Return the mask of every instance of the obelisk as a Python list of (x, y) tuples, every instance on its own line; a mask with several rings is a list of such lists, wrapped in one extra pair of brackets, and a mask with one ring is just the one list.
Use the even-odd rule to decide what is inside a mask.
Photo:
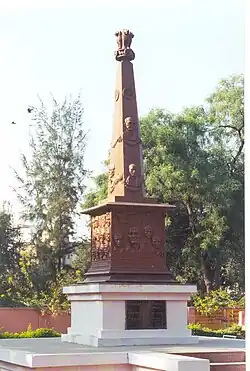
[(142, 159), (142, 150), (140, 134), (140, 130), (137, 107), (136, 94), (132, 60), (136, 57), (131, 47), (132, 39), (134, 35), (128, 30), (124, 30), (116, 33), (117, 41), (117, 49), (115, 53), (115, 57), (118, 62), (117, 65), (115, 95), (113, 130), (112, 142), (110, 152), (109, 178), (108, 191), (108, 201), (114, 201), (145, 202), (144, 197), (144, 183)]
[(142, 147), (138, 115), (133, 67), (132, 62), (136, 56), (130, 46), (134, 35), (128, 30), (123, 30), (116, 33), (117, 43), (117, 49), (114, 54), (117, 62), (116, 82), (114, 98), (114, 112), (113, 131), (109, 162), (108, 197), (106, 201), (99, 205), (83, 212), (91, 215), (91, 266), (86, 275), (86, 282), (173, 282), (172, 276), (166, 267), (164, 250), (165, 238), (165, 219), (167, 210), (174, 206), (156, 204), (155, 200), (145, 197), (144, 190), (144, 179), (142, 157)]
[(117, 72), (114, 99), (114, 112), (113, 135), (110, 153), (108, 198), (103, 203), (82, 212), (91, 216), (91, 266), (86, 274), (84, 282), (64, 288), (64, 292), (71, 303), (71, 325), (66, 334), (62, 334), (62, 341), (89, 345), (98, 347), (173, 344), (188, 344), (198, 342), (197, 338), (191, 337), (191, 332), (187, 327), (187, 303), (192, 293), (196, 292), (196, 287), (175, 282), (166, 265), (167, 259), (164, 254), (165, 234), (165, 216), (171, 205), (159, 205), (152, 199), (145, 197), (142, 160), (142, 149), (136, 99), (136, 94), (132, 61), (136, 57), (131, 48), (133, 34), (128, 30), (123, 30), (116, 33), (117, 41), (117, 49), (115, 55), (117, 62)]

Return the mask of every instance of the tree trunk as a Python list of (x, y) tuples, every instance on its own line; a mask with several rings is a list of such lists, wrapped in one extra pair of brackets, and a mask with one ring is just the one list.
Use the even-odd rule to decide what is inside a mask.
[(204, 252), (202, 252), (201, 257), (201, 264), (203, 276), (204, 283), (206, 288), (206, 292), (208, 293), (213, 290), (213, 273), (207, 260), (207, 254)]
[(215, 289), (219, 289), (221, 285), (221, 269), (220, 258), (218, 255), (216, 262), (216, 264), (214, 274), (214, 287)]

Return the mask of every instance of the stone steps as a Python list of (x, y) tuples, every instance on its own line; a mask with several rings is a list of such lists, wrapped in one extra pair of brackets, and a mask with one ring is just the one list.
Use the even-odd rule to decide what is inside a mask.
[(229, 351), (231, 352), (225, 351), (219, 351), (213, 352), (199, 352), (185, 353), (181, 353), (181, 355), (189, 356), (192, 357), (205, 359), (209, 359), (211, 363), (224, 363), (241, 362), (245, 362), (245, 352), (243, 351)]
[(210, 371), (244, 371), (246, 370), (246, 366), (245, 362), (232, 362), (228, 363), (228, 362), (226, 363), (210, 363)]
[(179, 353), (180, 355), (198, 358), (204, 359), (208, 359), (210, 362), (210, 371), (246, 371), (245, 356), (245, 351), (233, 351), (229, 350), (231, 351), (201, 352), (183, 353)]

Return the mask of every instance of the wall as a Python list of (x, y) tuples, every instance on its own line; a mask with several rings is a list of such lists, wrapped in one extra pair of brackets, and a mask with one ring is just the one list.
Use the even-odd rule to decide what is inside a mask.
[(54, 328), (58, 331), (62, 333), (67, 333), (67, 327), (70, 327), (70, 315), (66, 314), (62, 314), (54, 317), (51, 315), (42, 315), (39, 310), (32, 308), (0, 308), (0, 325), (1, 331), (16, 332), (26, 331), (30, 323), (33, 330), (43, 327), (48, 328)]
[[(2, 331), (15, 332), (26, 331), (30, 323), (33, 330), (43, 327), (48, 328), (53, 328), (62, 333), (67, 333), (67, 328), (70, 327), (71, 317), (69, 314), (61, 314), (57, 316), (47, 315), (43, 315), (37, 310), (33, 308), (0, 308), (0, 327)], [(188, 323), (199, 323), (206, 327), (213, 329), (219, 329), (228, 326), (233, 323), (237, 323), (242, 326), (245, 326), (245, 312), (236, 309), (232, 310), (227, 309), (219, 312), (212, 318), (198, 314), (192, 306), (188, 310)]]
[(245, 324), (245, 312), (240, 310), (241, 309), (224, 309), (217, 312), (211, 317), (204, 315), (202, 315), (197, 312), (196, 312), (194, 307), (189, 307), (188, 310), (188, 323), (200, 323), (203, 327), (207, 327), (213, 329), (219, 329), (230, 326), (231, 325), (236, 323), (242, 326), (246, 325)]

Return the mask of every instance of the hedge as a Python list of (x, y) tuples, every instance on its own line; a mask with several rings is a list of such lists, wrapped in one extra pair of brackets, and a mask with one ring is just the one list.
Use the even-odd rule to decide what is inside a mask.
[(223, 335), (237, 336), (235, 337), (238, 339), (245, 339), (245, 330), (243, 330), (241, 326), (237, 325), (236, 324), (226, 328), (215, 330), (214, 330), (207, 328), (202, 327), (201, 324), (196, 323), (198, 324), (190, 324), (189, 323), (188, 328), (192, 330), (192, 335), (202, 336), (215, 337), (223, 337)]
[[(235, 325), (227, 328), (216, 330), (212, 330), (208, 328), (204, 328), (199, 324), (188, 324), (188, 328), (192, 330), (192, 335), (202, 336), (215, 337), (223, 337), (223, 335), (228, 335), (235, 336), (239, 339), (245, 339), (245, 330), (243, 330), (241, 326)], [(29, 330), (19, 333), (10, 333), (6, 332), (0, 333), (0, 339), (4, 339), (27, 338), (44, 338), (59, 337), (62, 335), (53, 329), (44, 328), (40, 328), (35, 330), (27, 329)]]
[(6, 332), (0, 333), (0, 339), (5, 339), (24, 338), (42, 338), (55, 337), (59, 337), (62, 335), (53, 329), (44, 328), (40, 328), (33, 331), (34, 330), (28, 330), (23, 332), (17, 333), (12, 333)]

